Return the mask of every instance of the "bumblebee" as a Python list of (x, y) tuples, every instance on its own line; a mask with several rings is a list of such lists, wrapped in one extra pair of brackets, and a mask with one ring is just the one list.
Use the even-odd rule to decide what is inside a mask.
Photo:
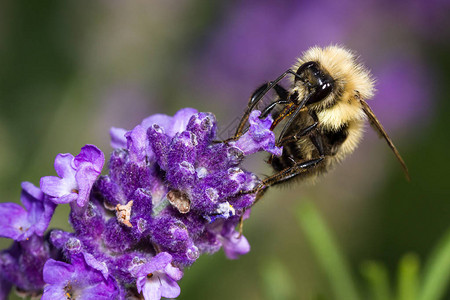
[[(249, 115), (269, 90), (274, 90), (277, 96), (271, 103), (262, 110), (261, 118), (266, 118), (270, 113), (274, 119), (271, 130), (274, 130), (280, 123), (284, 123), (277, 139), (277, 146), (283, 146), (282, 156), (277, 157), (272, 156), (269, 161), (276, 173), (262, 181), (251, 193), (256, 193), (258, 200), (268, 187), (293, 180), (314, 179), (319, 175), (326, 172), (355, 150), (362, 137), (364, 124), (367, 119), (372, 127), (387, 143), (399, 161), (409, 181), (409, 175), (406, 165), (390, 138), (366, 101), (374, 96), (374, 81), (369, 71), (359, 63), (355, 55), (347, 49), (337, 46), (330, 46), (325, 48), (314, 47), (305, 52), (293, 67), (286, 71), (273, 81), (265, 83), (254, 92), (249, 101), (247, 109), (242, 118), (235, 133), (234, 139), (242, 135)], [(278, 83), (288, 75), (292, 75), (293, 80), (289, 89), (283, 87)]]

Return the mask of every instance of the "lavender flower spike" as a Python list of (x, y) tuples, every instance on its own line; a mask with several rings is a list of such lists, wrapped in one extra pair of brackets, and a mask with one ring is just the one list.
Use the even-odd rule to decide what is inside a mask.
[[(270, 130), (273, 120), (269, 117), (261, 120), (259, 111), (251, 112), (248, 131), (235, 141), (217, 143), (217, 127), (215, 117), (212, 113), (198, 112), (194, 109), (184, 108), (172, 116), (158, 114), (149, 117), (130, 131), (115, 128), (110, 131), (114, 148), (109, 161), (109, 173), (99, 177), (104, 163), (104, 154), (94, 145), (85, 145), (78, 155), (58, 154), (55, 160), (55, 169), (58, 176), (41, 177), (40, 190), (29, 183), (23, 183), (22, 199), (25, 209), (16, 204), (0, 204), (0, 211), (5, 217), (0, 219), (0, 233), (16, 240), (11, 248), (0, 252), (0, 299), (12, 286), (30, 296), (42, 295), (42, 299), (135, 299), (158, 300), (162, 297), (175, 298), (181, 293), (177, 282), (183, 277), (183, 270), (194, 263), (201, 254), (217, 252), (222, 246), (227, 257), (233, 260), (250, 251), (249, 242), (235, 230), (241, 217), (247, 218), (255, 199), (255, 194), (251, 192), (261, 181), (256, 175), (243, 169), (241, 163), (246, 156), (259, 151), (266, 151), (277, 156), (282, 150), (276, 146), (274, 133)], [(56, 204), (71, 202), (69, 220), (74, 232), (54, 230), (44, 235)]]
[(91, 189), (95, 181), (100, 174), (104, 163), (104, 155), (95, 145), (85, 145), (81, 150), (79, 154), (75, 157), (69, 153), (63, 154), (58, 154), (55, 160), (55, 169), (59, 177), (53, 176), (48, 176), (41, 178), (40, 185), (42, 191), (51, 197), (51, 200), (57, 204), (69, 203), (76, 200), (78, 205), (82, 207), (88, 202)]
[(28, 239), (31, 235), (36, 234), (42, 237), (49, 224), (56, 205), (48, 200), (39, 188), (35, 187), (32, 183), (26, 182), (22, 182), (22, 190), (21, 201), (25, 207), (25, 209), (15, 203), (0, 203), (0, 215), (2, 216), (0, 219), (0, 236), (13, 239), (17, 241), (22, 241)]

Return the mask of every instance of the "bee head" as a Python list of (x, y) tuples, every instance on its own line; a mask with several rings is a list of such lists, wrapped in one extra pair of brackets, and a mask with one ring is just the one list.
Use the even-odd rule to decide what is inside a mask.
[(327, 71), (320, 67), (319, 63), (315, 61), (310, 61), (303, 64), (298, 68), (296, 72), (295, 83), (304, 85), (306, 89), (309, 98), (305, 105), (316, 103), (325, 99), (333, 92), (335, 86), (335, 82), (333, 78), (329, 75)]

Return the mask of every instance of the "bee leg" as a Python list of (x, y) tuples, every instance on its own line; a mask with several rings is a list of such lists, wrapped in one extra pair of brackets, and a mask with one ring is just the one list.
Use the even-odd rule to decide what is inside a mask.
[(255, 99), (260, 97), (261, 98), (269, 91), (265, 91), (268, 87), (270, 91), (272, 87), (274, 89), (278, 97), (282, 100), (288, 100), (289, 94), (289, 93), (285, 88), (278, 84), (272, 84), (272, 82), (267, 82), (260, 87), (254, 92), (250, 98), (249, 103), (249, 107), (253, 102), (257, 101)]
[(296, 141), (300, 138), (309, 134), (315, 129), (317, 128), (318, 124), (318, 122), (314, 122), (313, 124), (309, 126), (304, 129), (299, 133), (292, 136), (289, 136), (282, 139), (281, 141), (277, 142), (277, 146), (280, 146), (286, 143), (288, 143)]
[(306, 172), (310, 168), (316, 167), (320, 163), (324, 160), (325, 156), (320, 156), (320, 157), (313, 159), (305, 161), (297, 161), (294, 165), (279, 172), (263, 180), (257, 187), (250, 191), (245, 193), (255, 193), (256, 195), (255, 201), (253, 202), (252, 207), (259, 200), (266, 189), (274, 185), (282, 183), (300, 174)]
[[(267, 82), (269, 83), (264, 84), (255, 91), (250, 98), (247, 109), (244, 114), (238, 126), (235, 134), (233, 139), (236, 139), (243, 134), (245, 123), (246, 123), (251, 112), (256, 106), (258, 103), (264, 96), (266, 93), (274, 87), (276, 92), (278, 90), (275, 88), (281, 80), (289, 74), (293, 75), (296, 77), (300, 78), (300, 75), (290, 69), (286, 70), (286, 71), (273, 81)], [(279, 94), (280, 98), (284, 96)], [(281, 94), (285, 94), (282, 91)]]
[[(277, 94), (280, 99), (280, 104), (287, 101), (289, 92), (284, 88), (277, 83), (271, 82), (267, 82), (258, 88), (252, 95), (249, 100), (247, 109), (242, 118), (238, 126), (235, 134), (233, 139), (236, 139), (242, 135), (244, 131), (244, 127), (252, 110), (256, 107), (257, 103), (261, 100), (268, 91), (273, 88)], [(262, 118), (265, 112), (266, 115), (277, 105), (276, 101), (268, 106), (272, 108), (270, 108), (266, 113), (267, 107), (261, 115)]]
[[(276, 142), (276, 146), (281, 146), (288, 143), (294, 142), (301, 138), (310, 134), (316, 129), (318, 125), (318, 121), (315, 121), (313, 124), (307, 127), (300, 132), (294, 135), (285, 137), (281, 140)], [(272, 153), (269, 158), (267, 162), (267, 163), (271, 164), (273, 160), (274, 155)], [(323, 150), (322, 152), (318, 152), (322, 155), (323, 155)]]
[[(239, 234), (238, 238), (240, 238), (241, 237), (243, 233), (244, 217), (246, 210), (245, 208), (241, 216), (240, 217), (238, 227)], [(262, 197), (266, 190), (266, 189), (262, 190), (261, 190), (256, 194), (255, 201), (256, 202)]]
[(311, 141), (319, 153), (320, 156), (324, 156), (324, 152), (323, 142), (321, 136), (317, 134), (312, 134), (309, 136)]
[(238, 227), (238, 233), (239, 231), (238, 239), (240, 239), (243, 233), (243, 225), (244, 219), (245, 209), (243, 213), (240, 217)]
[(278, 85), (277, 84), (274, 88), (276, 91), (280, 99), (269, 104), (262, 112), (259, 118), (261, 119), (266, 118), (275, 107), (279, 104), (287, 104), (293, 101), (290, 98), (287, 90), (282, 87)]
[(270, 128), (272, 130), (274, 130), (276, 126), (286, 118), (290, 116), (287, 122), (283, 128), (282, 132), (278, 140), (280, 141), (283, 137), (285, 132), (289, 126), (295, 119), (298, 114), (301, 111), (307, 110), (307, 107), (304, 106), (308, 98), (303, 99), (300, 103), (297, 103), (298, 93), (294, 92), (289, 95), (289, 98), (282, 110), (278, 112), (276, 116), (274, 116), (274, 120)]
[[(238, 129), (233, 137), (227, 139), (223, 141), (215, 141), (215, 143), (228, 142), (236, 140), (246, 131), (243, 128), (248, 119), (248, 117), (252, 110), (251, 105), (255, 98), (259, 96), (271, 83), (265, 83), (254, 92), (251, 97), (249, 101), (248, 108), (241, 120), (239, 124)], [(266, 117), (273, 109), (278, 104), (288, 104), (290, 101), (289, 96), (289, 92), (283, 87), (277, 84), (276, 83), (273, 87), (280, 100), (275, 101), (268, 105), (262, 112), (259, 118), (262, 119)]]
[(277, 100), (279, 101), (275, 101), (268, 105), (262, 112), (259, 118), (262, 119), (266, 118), (270, 113), (276, 106), (276, 105), (281, 104), (288, 104), (291, 102), (288, 100)]

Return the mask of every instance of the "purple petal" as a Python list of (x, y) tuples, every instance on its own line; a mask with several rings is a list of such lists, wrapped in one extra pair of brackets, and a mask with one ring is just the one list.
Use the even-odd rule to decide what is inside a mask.
[(142, 121), (141, 125), (145, 128), (149, 128), (155, 124), (159, 125), (160, 127), (164, 128), (165, 132), (171, 125), (173, 117), (163, 114), (156, 114), (148, 117)]
[(240, 239), (239, 237), (239, 233), (238, 232), (234, 232), (231, 236), (227, 238), (223, 241), (222, 242), (225, 254), (229, 259), (236, 259), (240, 257), (238, 256), (248, 253), (250, 250), (250, 245), (245, 237), (241, 235)]
[(77, 202), (78, 206), (83, 207), (89, 200), (89, 196), (93, 185), (97, 178), (100, 174), (100, 172), (96, 170), (96, 168), (89, 164), (83, 164), (77, 171), (76, 176), (76, 180), (79, 186), (78, 191), (78, 195)]
[(44, 292), (41, 298), (41, 300), (46, 300), (63, 299), (67, 299), (66, 293), (63, 287), (55, 285), (45, 285), (44, 288)]
[(56, 204), (52, 202), (48, 199), (44, 199), (43, 203), (44, 207), (44, 211), (40, 216), (37, 223), (35, 225), (35, 233), (39, 235), (40, 236), (42, 236), (47, 229), (52, 218), (56, 207)]
[(88, 265), (86, 263), (83, 256), (78, 257), (72, 257), (72, 265), (62, 262), (49, 259), (44, 266), (43, 274), (44, 276), (44, 280), (47, 284), (44, 290), (44, 294), (42, 299), (65, 299), (65, 297), (61, 297), (61, 290), (63, 293), (69, 284), (71, 287), (72, 296), (76, 295), (81, 299), (113, 299), (117, 296), (118, 290), (115, 283), (115, 280), (110, 277), (106, 280), (104, 278), (98, 270), (92, 268)]
[[(41, 178), (40, 183), (40, 187), (43, 192), (48, 195), (55, 198), (59, 198), (65, 195), (72, 193), (77, 189), (77, 185), (75, 179), (76, 170), (73, 162), (74, 158), (72, 155), (67, 153), (68, 154), (58, 154), (55, 159), (55, 170), (59, 177), (53, 176), (46, 176)], [(62, 203), (67, 203), (65, 202), (59, 202)]]
[(154, 272), (160, 270), (164, 270), (165, 267), (172, 261), (172, 257), (169, 253), (165, 252), (162, 252), (152, 258), (149, 262), (143, 265), (138, 267), (137, 272), (136, 271), (137, 276), (143, 276)]
[(28, 182), (22, 182), (22, 188), (21, 200), (26, 209), (14, 203), (4, 203), (0, 204), (0, 215), (2, 212), (5, 217), (0, 219), (1, 236), (12, 238), (18, 241), (27, 239), (28, 238), (35, 233), (40, 236), (42, 236), (51, 220), (56, 205), (47, 200), (39, 188)]
[(100, 271), (105, 279), (106, 280), (107, 280), (109, 275), (109, 271), (107, 266), (105, 262), (98, 261), (92, 254), (85, 252), (83, 252), (83, 254), (86, 264), (96, 270)]
[(161, 285), (160, 289), (161, 293), (162, 296), (168, 298), (175, 298), (179, 296), (180, 292), (180, 288), (176, 281), (175, 281), (163, 273), (159, 278)]
[(142, 293), (141, 292), (146, 282), (147, 278), (146, 274), (145, 276), (141, 276), (136, 279), (136, 285), (138, 293)]
[(73, 265), (51, 259), (49, 259), (44, 266), (43, 273), (44, 281), (49, 284), (59, 284), (65, 280), (71, 278), (73, 272), (74, 272), (75, 268)]
[(263, 150), (268, 152), (277, 156), (281, 155), (282, 151), (282, 147), (277, 147), (275, 143), (275, 135), (270, 129), (273, 120), (270, 115), (265, 119), (258, 119), (262, 112), (255, 110), (250, 114), (249, 121), (250, 126), (248, 131), (236, 141), (229, 144), (240, 149), (245, 155), (249, 155), (257, 152)]
[(30, 224), (32, 224), (33, 229), (32, 231), (42, 237), (50, 222), (54, 212), (56, 205), (45, 198), (44, 193), (40, 189), (29, 182), (22, 182), (22, 189), (21, 200), (28, 212), (28, 219)]
[(153, 115), (143, 120), (141, 124), (144, 128), (150, 128), (154, 124), (156, 124), (163, 128), (166, 135), (173, 137), (177, 132), (181, 132), (185, 130), (190, 118), (199, 111), (192, 108), (184, 108), (180, 110), (172, 117), (162, 114)]
[(125, 135), (127, 132), (127, 130), (125, 129), (113, 127), (110, 128), (111, 146), (112, 148), (117, 149), (124, 148), (124, 150), (127, 146), (127, 141)]
[[(40, 189), (36, 187), (30, 182), (22, 182), (22, 186), (21, 201), (28, 213), (28, 220), (31, 225), (37, 223), (40, 217), (44, 211), (44, 204), (43, 206), (44, 195)], [(46, 227), (44, 230), (45, 231)]]
[(76, 299), (99, 300), (105, 300), (118, 299), (117, 296), (118, 292), (118, 288), (115, 284), (115, 282), (110, 276), (108, 281), (95, 282), (93, 285), (88, 282), (86, 282), (84, 286), (78, 287), (81, 291), (79, 292), (80, 296)]
[[(77, 189), (77, 185), (76, 182), (75, 177), (65, 178), (61, 178), (54, 176), (46, 176), (41, 178), (40, 183), (40, 187), (43, 192), (53, 198), (60, 198), (66, 195), (75, 193), (73, 191)], [(60, 199), (54, 202), (57, 203), (69, 203)], [(76, 200), (77, 195), (74, 195)]]
[(159, 281), (158, 277), (154, 276), (153, 277), (149, 279), (147, 278), (142, 288), (143, 295), (145, 300), (158, 300), (160, 299), (162, 295), (161, 290), (161, 284)]
[(70, 178), (74, 177), (75, 173), (75, 167), (73, 163), (74, 157), (73, 155), (69, 153), (64, 153), (66, 154), (58, 154), (55, 159), (54, 166), (55, 169), (58, 176), (62, 178)]
[(148, 144), (146, 130), (143, 126), (138, 125), (131, 131), (127, 132), (125, 136), (127, 140), (127, 148), (130, 150), (131, 160), (138, 163), (141, 162), (145, 163), (146, 150)]
[(14, 203), (0, 203), (0, 237), (10, 238), (16, 240), (23, 240), (30, 236), (27, 232), (31, 225), (28, 220), (28, 214), (26, 210), (18, 204)]
[(73, 192), (73, 193), (68, 194), (61, 196), (63, 197), (57, 198), (50, 198), (53, 203), (58, 204), (65, 204), (70, 203), (77, 200), (78, 198), (78, 193)]
[(75, 166), (78, 168), (82, 165), (86, 163), (91, 165), (96, 172), (100, 173), (103, 167), (105, 159), (103, 152), (97, 147), (94, 145), (89, 145), (89, 144), (82, 147), (80, 153), (75, 157), (74, 162)]
[(185, 130), (188, 124), (191, 117), (198, 112), (196, 109), (190, 108), (184, 108), (180, 110), (173, 116), (173, 119), (170, 127), (166, 130), (166, 134), (167, 134), (172, 137), (177, 133)]
[(12, 284), (0, 275), (0, 299), (8, 299), (8, 295), (12, 287)]
[(77, 200), (78, 206), (83, 206), (87, 202), (92, 186), (96, 179), (100, 175), (104, 162), (104, 155), (95, 145), (85, 145), (80, 152), (75, 158), (70, 154), (59, 154), (55, 160), (55, 168), (57, 173), (61, 178), (50, 176), (43, 177), (40, 182), (41, 190), (46, 194), (52, 197), (52, 201), (57, 204), (68, 203)]
[(21, 201), (24, 206), (27, 210), (30, 210), (33, 205), (36, 201), (41, 202), (43, 201), (44, 197), (44, 193), (37, 187), (33, 184), (29, 182), (22, 182), (21, 185), (22, 188)]
[(164, 271), (169, 277), (176, 281), (180, 281), (183, 276), (183, 272), (179, 269), (173, 266), (169, 262), (165, 268)]
[(89, 199), (90, 192), (94, 183), (101, 172), (105, 160), (104, 155), (100, 149), (93, 145), (85, 145), (81, 150), (79, 154), (76, 156), (74, 161), (77, 168), (76, 174), (75, 176), (78, 187), (78, 195), (77, 204), (80, 206), (84, 206)]

